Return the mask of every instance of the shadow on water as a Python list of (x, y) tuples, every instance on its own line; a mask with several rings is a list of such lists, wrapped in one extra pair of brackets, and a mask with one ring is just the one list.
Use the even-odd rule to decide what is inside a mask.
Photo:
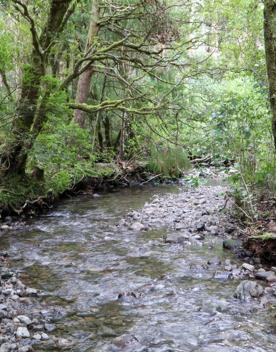
[(53, 291), (62, 286), (62, 279), (49, 268), (49, 266), (36, 264), (33, 264), (33, 265), (26, 267), (21, 275), (22, 280), (28, 285), (34, 286), (35, 287), (41, 290), (48, 291)]

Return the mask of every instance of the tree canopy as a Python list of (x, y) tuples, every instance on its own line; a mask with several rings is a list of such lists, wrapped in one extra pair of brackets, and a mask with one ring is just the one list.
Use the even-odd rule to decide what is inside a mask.
[(183, 160), (210, 155), (218, 162), (227, 159), (236, 160), (247, 182), (253, 185), (261, 183), (275, 188), (275, 147), (272, 143), (276, 133), (275, 120), (276, 113), (275, 94), (276, 87), (274, 47), (275, 43), (275, 8), (273, 1), (244, 0), (72, 0), (0, 0), (0, 139), (0, 172), (3, 185), (12, 178), (31, 179), (38, 169), (43, 173), (43, 190), (59, 193), (71, 187), (85, 177), (94, 175), (98, 163), (110, 163), (114, 161), (144, 160), (155, 170), (164, 170), (160, 166), (169, 155), (174, 156), (170, 173), (177, 173)]

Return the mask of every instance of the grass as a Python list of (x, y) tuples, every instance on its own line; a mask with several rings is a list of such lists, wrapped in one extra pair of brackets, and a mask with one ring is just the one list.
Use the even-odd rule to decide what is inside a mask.
[(190, 163), (188, 158), (186, 154), (182, 148), (177, 147), (171, 148), (173, 147), (155, 147), (152, 148), (148, 159), (147, 166), (147, 170), (155, 174), (160, 174), (165, 177), (180, 177), (184, 170), (190, 169)]

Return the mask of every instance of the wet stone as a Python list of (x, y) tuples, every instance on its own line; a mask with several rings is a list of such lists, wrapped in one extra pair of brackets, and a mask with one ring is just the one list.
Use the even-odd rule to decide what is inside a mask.
[[(237, 257), (222, 251), (222, 239), (216, 236), (224, 235), (231, 219), (230, 211), (219, 212), (225, 202), (222, 195), (223, 188), (201, 187), (171, 194), (159, 195), (155, 200), (131, 215), (126, 214), (127, 209), (137, 206), (136, 198), (128, 194), (132, 190), (126, 190), (122, 198), (119, 192), (115, 195), (109, 194), (93, 201), (92, 207), (82, 199), (70, 202), (67, 209), (59, 215), (40, 219), (34, 223), (47, 229), (46, 233), (31, 238), (29, 232), (11, 241), (17, 248), (24, 266), (40, 257), (44, 266), (49, 266), (63, 281), (61, 286), (55, 286), (54, 276), (24, 271), (25, 281), (42, 290), (47, 279), (53, 283), (54, 292), (39, 292), (40, 299), (36, 299), (38, 290), (22, 288), (18, 293), (18, 278), (6, 280), (9, 285), (1, 289), (13, 289), (13, 294), (21, 297), (18, 301), (11, 301), (12, 294), (3, 298), (3, 302), (9, 306), (1, 310), (10, 314), (10, 319), (4, 318), (0, 324), (0, 337), (4, 332), (6, 340), (0, 340), (0, 344), (17, 342), (16, 352), (27, 352), (31, 344), (33, 351), (67, 351), (136, 352), (148, 351), (169, 352), (183, 351), (212, 352), (259, 352), (258, 343), (267, 352), (273, 352), (274, 338), (264, 318), (267, 313), (261, 306), (267, 304), (265, 299), (261, 301), (262, 289), (251, 283), (236, 291), (237, 299), (249, 300), (249, 304), (234, 300), (232, 296), (241, 279), (253, 275)], [(30, 338), (16, 337), (17, 327), (29, 329)], [(33, 323), (28, 325), (18, 319), (23, 314)], [(84, 275), (90, 267), (95, 267), (96, 275)], [(273, 287), (263, 295), (273, 298)], [(196, 231), (196, 225), (205, 224), (204, 230)], [(152, 228), (149, 232), (140, 232), (143, 226)], [(52, 334), (56, 326), (52, 322), (57, 324), (56, 338)], [(138, 199), (144, 191), (138, 190)], [(173, 231), (179, 225), (180, 231)], [(131, 225), (135, 230), (130, 231)], [(11, 305), (14, 310), (11, 314)]]
[(227, 239), (223, 241), (223, 248), (229, 250), (234, 251), (239, 249), (240, 247), (241, 249), (241, 241), (237, 240), (229, 239)]
[(145, 227), (142, 223), (138, 222), (134, 222), (134, 223), (130, 225), (130, 229), (134, 231), (141, 231), (145, 229)]
[(241, 301), (245, 301), (249, 299), (250, 298), (257, 298), (263, 295), (264, 291), (263, 287), (261, 285), (254, 281), (244, 280), (246, 281), (242, 281), (238, 286), (234, 294), (234, 297), (240, 299)]

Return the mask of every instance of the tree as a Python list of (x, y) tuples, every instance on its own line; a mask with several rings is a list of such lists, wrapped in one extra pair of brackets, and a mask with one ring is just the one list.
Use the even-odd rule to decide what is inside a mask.
[(269, 97), (271, 109), (272, 117), (272, 128), (274, 140), (275, 150), (276, 148), (276, 2), (273, 0), (264, 0), (264, 28), (265, 48), (267, 69), (267, 73), (269, 85)]
[(32, 39), (32, 49), (29, 60), (29, 64), (24, 66), (20, 99), (17, 105), (17, 113), (12, 125), (12, 139), (0, 156), (0, 165), (2, 174), (7, 175), (12, 173), (25, 174), (25, 168), (28, 152), (32, 147), (35, 140), (42, 128), (46, 118), (46, 109), (47, 99), (51, 90), (51, 84), (45, 79), (48, 60), (59, 34), (63, 31), (65, 25), (73, 11), (74, 4), (74, 0), (51, 0), (47, 20), (39, 35), (35, 21), (29, 11), (28, 6), (23, 2), (19, 0), (11, 0), (16, 11), (28, 22)]
[[(91, 0), (91, 15), (90, 19), (89, 30), (86, 44), (85, 49), (85, 55), (87, 55), (92, 48), (93, 43), (97, 34), (99, 30), (99, 15), (98, 0)], [(91, 80), (93, 72), (93, 67), (94, 66), (89, 67), (79, 76), (76, 95), (76, 103), (86, 103), (89, 95), (90, 89)], [(74, 114), (74, 118), (77, 123), (83, 128), (85, 125), (85, 112), (77, 109)]]

